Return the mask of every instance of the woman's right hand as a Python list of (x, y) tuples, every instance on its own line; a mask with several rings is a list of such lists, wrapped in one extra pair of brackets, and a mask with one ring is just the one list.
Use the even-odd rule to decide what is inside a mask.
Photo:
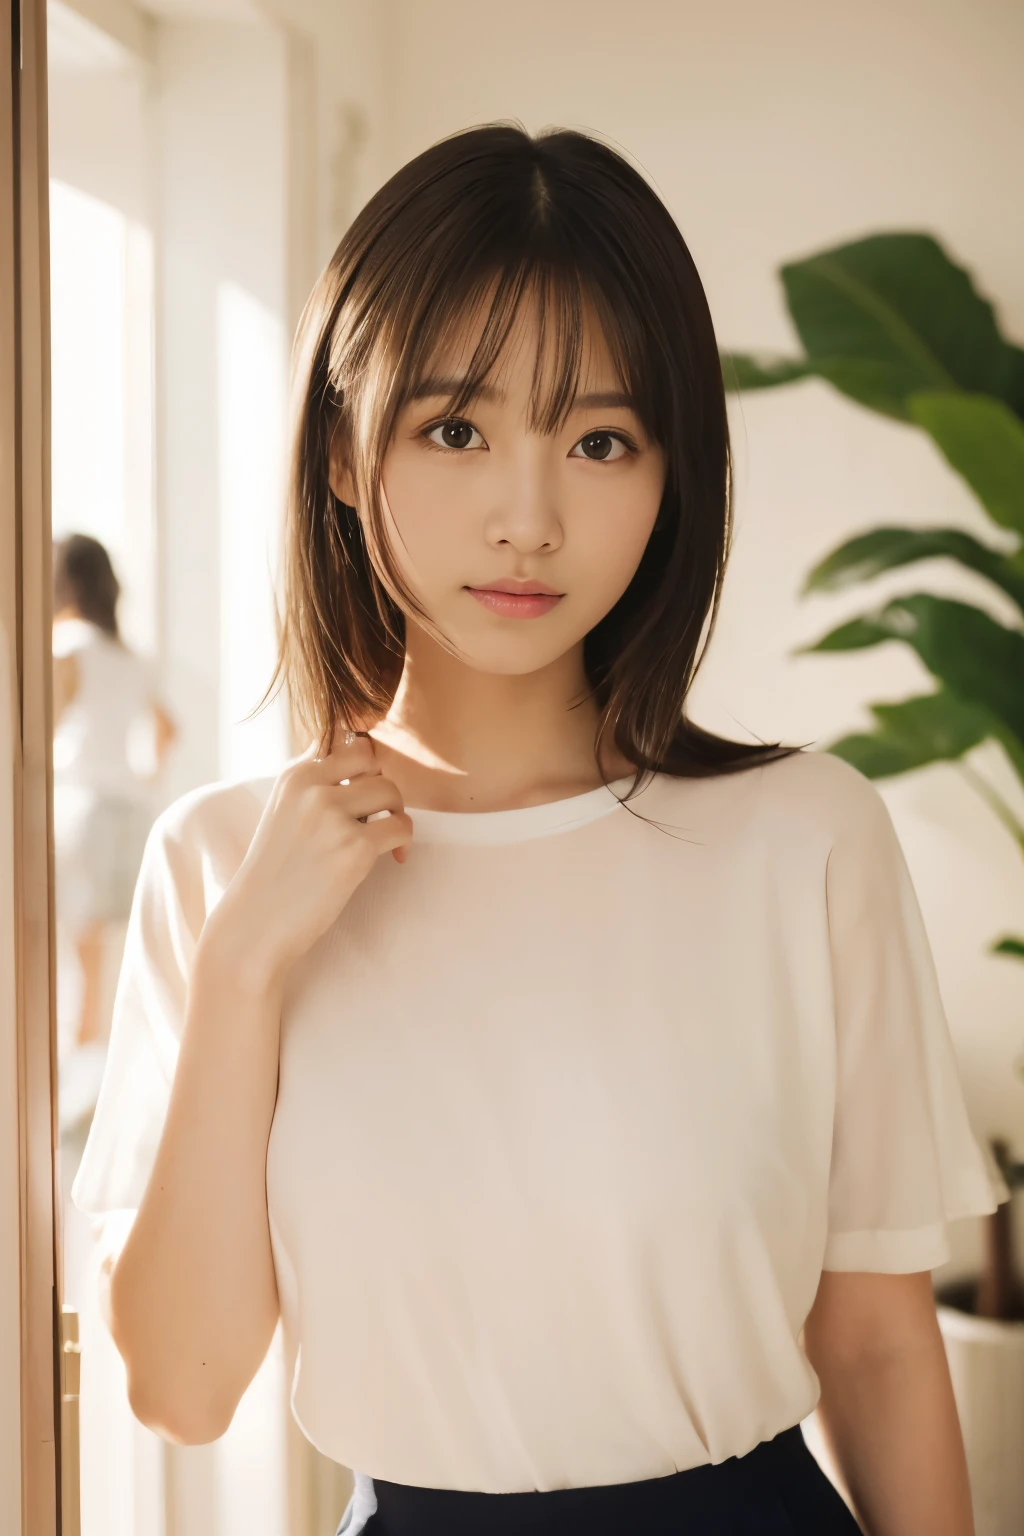
[[(275, 783), (246, 856), (202, 930), (200, 949), (272, 985), (281, 983), (290, 966), (326, 931), (382, 854), (389, 852), (402, 863), (414, 829), (396, 785), (380, 773), (370, 736), (359, 735), (321, 759), (308, 755), (287, 766)], [(364, 819), (384, 811), (391, 813), (371, 822)]]

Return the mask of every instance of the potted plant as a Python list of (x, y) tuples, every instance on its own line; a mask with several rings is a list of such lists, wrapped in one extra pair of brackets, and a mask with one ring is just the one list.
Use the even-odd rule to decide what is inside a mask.
[[(834, 592), (922, 560), (944, 557), (983, 577), (1012, 605), (1013, 619), (1002, 623), (981, 607), (921, 590), (883, 603), (823, 635), (807, 652), (851, 651), (892, 641), (911, 647), (935, 680), (934, 690), (906, 700), (870, 705), (873, 727), (833, 742), (829, 748), (872, 778), (885, 778), (938, 762), (954, 763), (1024, 853), (1024, 821), (968, 755), (985, 741), (996, 741), (1024, 787), (1024, 350), (1002, 335), (992, 307), (934, 237), (921, 232), (876, 234), (784, 265), (779, 275), (804, 355), (791, 358), (723, 354), (725, 385), (733, 391), (779, 387), (807, 377), (820, 377), (860, 405), (924, 431), (974, 493), (993, 526), (991, 539), (980, 539), (955, 526), (881, 526), (848, 540), (823, 558), (807, 577), (804, 592)], [(1010, 1203), (985, 1220), (984, 1263), (976, 1279), (939, 1289), (937, 1301), (970, 1463), (978, 1536), (1018, 1536), (1024, 1529), (1024, 1290), (1014, 1262)], [(1024, 1184), (1024, 1164), (1013, 1160), (1008, 1144), (996, 1138), (989, 1145), (1011, 1190)], [(991, 946), (993, 954), (1024, 962), (1024, 935), (1000, 935)]]

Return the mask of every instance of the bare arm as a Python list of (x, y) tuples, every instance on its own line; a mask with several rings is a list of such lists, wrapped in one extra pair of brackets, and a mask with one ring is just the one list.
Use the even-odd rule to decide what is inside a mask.
[(166, 1125), (154, 1169), (137, 1217), (111, 1277), (109, 1300), (112, 1335), (128, 1366), (129, 1395), (135, 1415), (168, 1438), (187, 1443), (217, 1438), (227, 1427), (237, 1402), (267, 1350), (279, 1313), (266, 1210), (265, 1159), (277, 1088), (280, 994), (276, 984), (223, 962), (214, 947), (200, 945)]
[(964, 1449), (942, 1339), (937, 1320), (930, 1275), (825, 1272), (804, 1330), (804, 1348), (822, 1384), (818, 1414), (824, 1436), (868, 1536), (973, 1536), (974, 1527)]
[[(266, 1156), (277, 1091), (281, 995), (290, 966), (324, 932), (383, 852), (404, 849), (412, 833), (396, 787), (380, 775), (367, 738), (319, 763), (306, 758), (279, 778), (244, 862), (202, 930), (190, 980), (187, 1011), (165, 1125), (152, 1172), (133, 1225), (111, 1269), (104, 1304), (113, 1338), (126, 1363), (130, 1403), (137, 1417), (167, 1438), (184, 1443), (204, 1443), (224, 1433), (271, 1340), (279, 1311), (264, 1184)], [(392, 814), (369, 825), (359, 819), (382, 809)]]
[(178, 730), (175, 721), (160, 702), (154, 702), (151, 707), (154, 726), (154, 752), (156, 773), (160, 771), (169, 750), (177, 738)]

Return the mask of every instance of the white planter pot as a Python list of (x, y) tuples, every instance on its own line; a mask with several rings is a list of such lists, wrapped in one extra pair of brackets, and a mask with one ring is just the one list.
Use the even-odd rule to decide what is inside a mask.
[(937, 1309), (963, 1434), (972, 1489), (977, 1536), (1020, 1536), (1024, 1531), (1024, 1323), (1006, 1323), (977, 1318), (941, 1303)]

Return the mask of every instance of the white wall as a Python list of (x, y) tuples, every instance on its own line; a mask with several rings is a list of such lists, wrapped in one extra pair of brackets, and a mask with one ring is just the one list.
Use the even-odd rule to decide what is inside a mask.
[(283, 36), (270, 25), (184, 20), (161, 22), (157, 28), (155, 122), (160, 264), (157, 326), (159, 503), (161, 532), (162, 649), (170, 705), (185, 727), (167, 792), (277, 764), (284, 753), (281, 720), (275, 713), (242, 727), (268, 680), (274, 646), (268, 576), (281, 484), (281, 447), (287, 355), (286, 51)]
[(59, 3), (48, 8), (50, 33), (49, 148), (51, 184), (51, 302), (52, 516), (55, 535), (81, 530), (100, 538), (110, 550), (124, 588), (120, 617), (128, 641), (151, 655), (157, 648), (155, 561), (156, 532), (152, 453), (153, 377), (152, 318), (154, 253), (152, 236), (154, 216), (146, 65)]
[[(678, 220), (703, 276), (722, 345), (783, 350), (795, 344), (773, 271), (782, 260), (877, 229), (922, 227), (939, 235), (997, 301), (1007, 330), (1024, 339), (1024, 202), (1015, 192), (1024, 126), (1024, 10), (1013, 0), (868, 0), (839, 7), (806, 0), (737, 0), (712, 7), (697, 0), (575, 3), (523, 0), (514, 7), (484, 0), (447, 21), (414, 0), (393, 0), (382, 15), (380, 165), (387, 173), (442, 134), (476, 122), (513, 116), (533, 131), (550, 122), (596, 130), (625, 149), (649, 175)], [(694, 698), (698, 717), (717, 728), (819, 743), (860, 722), (865, 701), (903, 695), (926, 681), (920, 669), (896, 647), (843, 658), (791, 658), (791, 649), (857, 609), (865, 597), (797, 603), (797, 586), (815, 559), (853, 531), (883, 521), (953, 521), (984, 531), (984, 519), (923, 437), (860, 410), (815, 382), (772, 395), (746, 396), (733, 412), (738, 474), (738, 530), (720, 624)], [(1024, 1090), (1011, 1065), (1024, 1044), (1024, 969), (983, 954), (992, 935), (1024, 927), (1024, 872), (1009, 840), (948, 767), (937, 767), (885, 788), (924, 906), (976, 1129), (1009, 1133), (1024, 1155)], [(903, 578), (904, 588), (923, 579), (963, 593), (967, 580), (941, 568)], [(957, 1234), (956, 1262), (967, 1263), (975, 1249), (973, 1223)]]
[[(392, 18), (385, 0), (259, 0), (260, 9), (292, 39), (308, 45), (311, 79), (298, 85), (314, 97), (308, 116), (314, 141), (312, 148), (316, 186), (312, 194), (313, 250), (309, 268), (309, 285), (330, 256), (352, 217), (391, 170), (389, 116), (393, 107), (386, 81), (392, 58)], [(290, 166), (293, 175), (300, 169), (303, 150), (299, 148), (299, 166)]]
[[(124, 581), (127, 637), (156, 654), (181, 737), (162, 788), (165, 799), (210, 779), (276, 766), (286, 751), (280, 711), (243, 724), (270, 678), (274, 645), (269, 576), (280, 502), (284, 399), (292, 316), (289, 311), (288, 46), (282, 28), (263, 20), (140, 20), (148, 48), (141, 61), (61, 5), (53, 5), (50, 116), (51, 176), (72, 190), (56, 196), (54, 271), (54, 517), (58, 533), (77, 526), (107, 541)], [(63, 205), (88, 197), (107, 245), (92, 241), (102, 272), (89, 270), (59, 239)], [(82, 367), (82, 336), (68, 346), (71, 319), (78, 331), (93, 321), (102, 371)], [(123, 351), (112, 334), (119, 293), (133, 284)], [(123, 396), (123, 411), (111, 408), (114, 391)]]

